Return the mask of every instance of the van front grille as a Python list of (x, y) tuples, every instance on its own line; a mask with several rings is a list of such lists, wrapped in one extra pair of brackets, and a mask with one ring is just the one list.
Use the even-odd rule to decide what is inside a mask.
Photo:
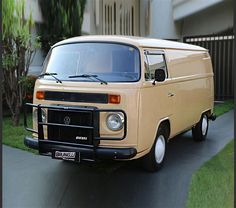
[(50, 140), (66, 142), (73, 143), (86, 144), (91, 145), (93, 141), (93, 129), (81, 128), (74, 128), (62, 126), (65, 125), (74, 125), (85, 126), (89, 126), (93, 127), (93, 116), (91, 111), (71, 111), (54, 109), (50, 109), (49, 111), (48, 109), (48, 123), (52, 123), (61, 124), (63, 125), (61, 126), (48, 126), (48, 139)]
[(98, 93), (91, 93), (73, 92), (63, 92), (49, 91), (45, 91), (45, 100), (62, 101), (71, 102), (75, 102), (94, 103), (100, 103), (104, 104), (108, 103), (108, 94)]

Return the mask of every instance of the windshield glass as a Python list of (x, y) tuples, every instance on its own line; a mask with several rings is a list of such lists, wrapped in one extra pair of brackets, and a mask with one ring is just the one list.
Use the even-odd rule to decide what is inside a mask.
[[(79, 77), (69, 78), (69, 76), (84, 75), (97, 75), (97, 77), (105, 81), (110, 82), (127, 82), (138, 81), (140, 77), (140, 58), (138, 49), (128, 45), (111, 43), (72, 43), (74, 44), (69, 44), (58, 46), (52, 49), (45, 63), (44, 68), (44, 72), (51, 73), (56, 73), (57, 78), (61, 80), (80, 81), (87, 81), (85, 82), (99, 81), (95, 79), (90, 79), (87, 77)], [(48, 76), (43, 79), (51, 79), (53, 78)]]

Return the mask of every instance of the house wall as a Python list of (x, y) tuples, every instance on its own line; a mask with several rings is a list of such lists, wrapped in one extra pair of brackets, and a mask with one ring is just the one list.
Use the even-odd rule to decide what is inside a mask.
[[(41, 13), (39, 4), (38, 0), (25, 0), (25, 17), (26, 19), (29, 18), (31, 12), (34, 23), (35, 23), (31, 31), (32, 37), (33, 39), (37, 37), (38, 35), (37, 26), (43, 22), (43, 18)], [(44, 52), (40, 49), (37, 49), (32, 59), (32, 61), (29, 68), (29, 72), (28, 75), (31, 75), (36, 76), (40, 74), (42, 69), (42, 66), (45, 56)]]
[(234, 16), (233, 7), (233, 1), (225, 1), (212, 7), (208, 9), (185, 18), (183, 21), (182, 26), (182, 36), (186, 36), (203, 35), (215, 34), (233, 27), (233, 14)]
[[(132, 35), (157, 38), (179, 40), (181, 41), (184, 36), (195, 35), (200, 35), (216, 33), (227, 29), (233, 26), (233, 0), (157, 0), (132, 0), (128, 1), (120, 0), (89, 0), (87, 3), (84, 15), (84, 21), (82, 29), (83, 34), (113, 34)], [(136, 12), (135, 17), (135, 34), (124, 32), (119, 30), (120, 26), (119, 12), (124, 13), (132, 6), (134, 6)], [(112, 14), (111, 18), (112, 22), (112, 30), (106, 30), (107, 26), (107, 20), (105, 17), (105, 5), (108, 5)], [(116, 32), (114, 32), (114, 3), (116, 3)], [(123, 26), (126, 24), (123, 17), (121, 23)], [(120, 10), (120, 5), (123, 8)]]
[[(233, 0), (128, 0), (87, 0), (82, 28), (82, 34), (85, 35), (119, 34), (124, 35), (131, 35), (157, 38), (178, 40), (181, 41), (184, 36), (201, 35), (217, 33), (233, 27)], [(29, 14), (29, 11), (32, 10), (33, 18), (37, 25), (44, 21), (40, 12), (40, 8), (37, 0), (26, 0), (26, 18)], [(41, 50), (37, 50), (37, 52), (30, 67), (30, 74), (36, 75), (40, 73), (42, 65), (45, 55)], [(132, 27), (131, 18), (126, 18), (126, 13), (130, 13), (130, 8), (134, 7), (135, 12), (134, 17), (134, 33), (131, 28), (124, 32), (124, 28), (128, 21), (129, 27)], [(105, 18), (105, 13), (108, 14), (105, 10), (105, 5), (110, 7), (109, 13), (110, 17), (108, 24), (108, 19)], [(35, 27), (32, 33), (33, 37), (34, 37), (38, 34)], [(116, 3), (116, 21), (114, 17), (114, 3)], [(110, 30), (105, 30), (108, 26), (113, 28)], [(116, 30), (114, 30), (114, 24), (116, 24)], [(124, 27), (121, 31), (120, 26)]]
[[(28, 75), (34, 76), (38, 76), (41, 72), (42, 71), (42, 67), (46, 54), (42, 51), (44, 50), (38, 49), (35, 52), (35, 53), (32, 58), (32, 61), (30, 65)], [(32, 32), (32, 38), (36, 38), (38, 35), (37, 29), (38, 23), (35, 23), (35, 25), (32, 29), (31, 34)]]
[(177, 21), (201, 11), (213, 6), (221, 2), (226, 1), (224, 0), (172, 0), (173, 10), (173, 16), (175, 21)]
[(153, 0), (152, 2), (151, 0), (150, 11), (150, 33), (148, 36), (150, 37), (166, 39), (173, 39), (178, 40), (180, 37), (180, 27), (181, 23), (179, 22), (177, 23), (174, 21), (173, 14), (172, 0)]
[(25, 17), (28, 18), (30, 14), (30, 12), (32, 12), (32, 16), (34, 21), (38, 23), (42, 23), (43, 22), (43, 18), (41, 13), (38, 0), (25, 0)]
[(92, 35), (97, 34), (102, 35), (139, 35), (139, 0), (128, 0), (130, 1), (124, 0), (90, 0), (87, 1), (85, 10), (84, 14), (84, 18), (82, 28), (83, 34), (88, 34)]

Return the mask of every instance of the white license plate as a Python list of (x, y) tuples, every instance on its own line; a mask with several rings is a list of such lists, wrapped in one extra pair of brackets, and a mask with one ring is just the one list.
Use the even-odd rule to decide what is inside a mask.
[(79, 153), (73, 152), (57, 151), (58, 150), (54, 151), (52, 156), (54, 157), (52, 158), (58, 159), (67, 160), (76, 161), (74, 160), (79, 160)]

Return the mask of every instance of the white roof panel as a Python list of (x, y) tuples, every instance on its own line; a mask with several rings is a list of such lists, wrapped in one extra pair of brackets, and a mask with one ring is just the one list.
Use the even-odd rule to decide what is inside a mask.
[(131, 36), (127, 36), (107, 35), (98, 35), (94, 36), (91, 35), (87, 36), (82, 36), (70, 38), (59, 42), (52, 47), (64, 44), (79, 42), (88, 42), (92, 41), (97, 42), (113, 42), (126, 43), (139, 47), (150, 47), (163, 48), (176, 49), (205, 51), (206, 49), (202, 47), (194, 45), (179, 42), (166, 40), (150, 38)]

